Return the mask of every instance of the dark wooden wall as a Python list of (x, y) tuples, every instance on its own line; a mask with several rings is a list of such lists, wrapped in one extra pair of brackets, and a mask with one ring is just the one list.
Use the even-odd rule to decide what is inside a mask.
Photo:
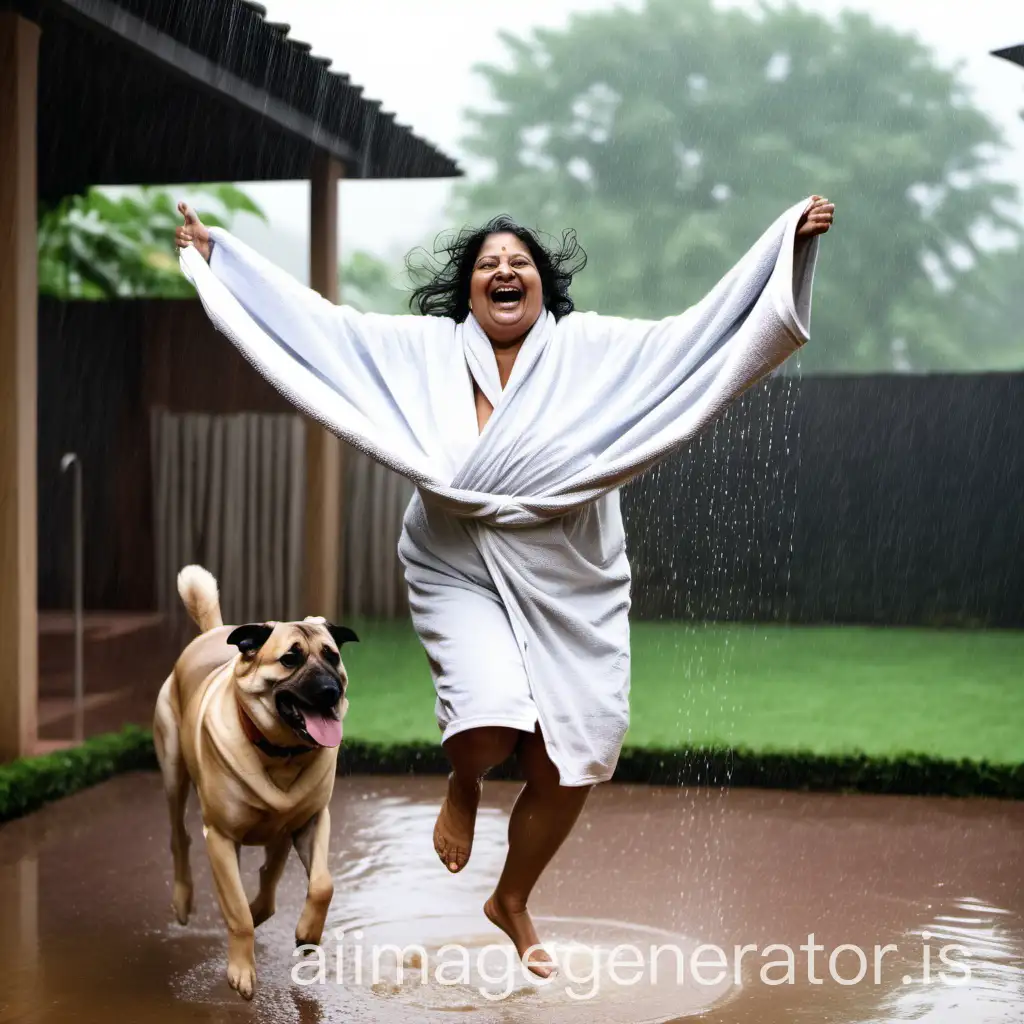
[(625, 490), (624, 505), (634, 579), (634, 612), (637, 617), (918, 625), (1024, 627), (1024, 374), (883, 375), (772, 380), (748, 394), (701, 440)]
[(88, 609), (148, 610), (154, 607), (150, 408), (159, 407), (182, 412), (292, 412), (292, 408), (248, 364), (235, 348), (212, 327), (200, 304), (194, 301), (125, 301), (110, 303), (42, 301), (40, 305), (39, 392), (39, 597), (41, 609), (66, 608), (71, 605), (72, 482), (58, 467), (63, 453), (76, 450), (83, 463), (85, 552), (85, 604)]

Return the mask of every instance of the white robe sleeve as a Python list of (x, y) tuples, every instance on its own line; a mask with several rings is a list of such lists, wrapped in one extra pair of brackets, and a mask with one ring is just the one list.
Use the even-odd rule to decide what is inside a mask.
[(590, 313), (571, 314), (559, 324), (558, 348), (567, 362), (561, 371), (574, 381), (574, 396), (557, 405), (560, 433), (573, 437), (573, 450), (553, 454), (566, 467), (546, 477), (548, 499), (535, 504), (556, 511), (629, 481), (709, 427), (742, 393), (776, 369), (809, 339), (811, 292), (819, 239), (796, 239), (795, 230), (806, 203), (797, 204), (780, 217), (700, 302), (680, 314), (655, 321), (619, 318)]
[(795, 239), (795, 219), (791, 216), (775, 224), (698, 303), (679, 314), (656, 320), (628, 319), (584, 313), (585, 347), (593, 347), (589, 357), (609, 360), (604, 364), (630, 392), (636, 387), (663, 381), (669, 389), (707, 371), (711, 363), (719, 375), (726, 374), (731, 379), (718, 381), (721, 386), (742, 391), (779, 366), (809, 340), (810, 302), (818, 239)]
[(425, 400), (424, 381), (430, 356), (443, 359), (455, 341), (451, 323), (440, 318), (362, 313), (350, 307), (332, 303), (299, 282), (226, 231), (215, 228), (210, 231), (214, 244), (209, 265), (191, 246), (181, 252), (182, 269), (194, 285), (212, 322), (293, 405), (360, 450), (415, 480), (433, 479), (438, 429), (432, 403)]

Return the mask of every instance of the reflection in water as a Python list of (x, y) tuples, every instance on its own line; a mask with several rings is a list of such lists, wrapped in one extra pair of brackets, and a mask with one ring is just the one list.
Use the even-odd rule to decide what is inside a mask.
[(694, 939), (646, 926), (611, 920), (537, 917), (546, 945), (559, 964), (559, 976), (543, 983), (527, 973), (502, 935), (484, 932), (478, 917), (440, 916), (384, 921), (363, 927), (332, 950), (328, 959), (331, 976), (347, 986), (358, 985), (396, 1007), (426, 1011), (480, 1011), (501, 1001), (504, 1007), (515, 1006), (525, 1019), (542, 1019), (556, 1012), (560, 1022), (591, 1021), (597, 1012), (603, 1021), (636, 1024), (642, 1020), (663, 1020), (705, 1009), (719, 1001), (731, 988), (729, 979), (700, 987), (687, 982), (685, 971), (699, 945)]
[(3, 953), (4, 978), (0, 995), (0, 1008), (12, 1019), (27, 1013), (37, 999), (39, 988), (39, 900), (38, 861), (35, 856), (24, 856), (10, 863), (0, 862), (0, 949)]
[[(523, 974), (504, 938), (480, 912), (504, 858), (507, 818), (517, 786), (489, 783), (470, 866), (451, 877), (437, 861), (429, 838), (445, 781), (441, 778), (340, 778), (332, 805), (332, 868), (337, 888), (323, 948), (326, 973), (321, 984), (295, 983), (294, 935), (306, 878), (293, 859), (282, 880), (277, 913), (257, 933), (258, 994), (251, 1005), (240, 1001), (224, 979), (225, 936), (201, 842), (192, 847), (198, 911), (187, 929), (171, 923), (169, 904), (171, 866), (158, 777), (144, 774), (113, 780), (0, 830), (0, 955), (6, 968), (0, 1003), (1, 1024), (104, 1024), (117, 1019), (155, 1024), (380, 1024), (451, 1020), (453, 1012), (480, 1022), (599, 1021), (626, 1024), (684, 1019), (697, 1013), (706, 1024), (878, 1024), (908, 1019), (940, 1024), (1000, 1024), (1024, 1019), (1024, 929), (1019, 850), (1024, 806), (1007, 803), (731, 791), (708, 800), (688, 791), (611, 785), (596, 791), (579, 830), (555, 859), (534, 900), (541, 933), (564, 968), (558, 983), (546, 986)], [(892, 946), (878, 978), (848, 986), (828, 977), (829, 953), (841, 945)], [(715, 985), (700, 985), (692, 960), (700, 943), (721, 947), (727, 968)], [(778, 986), (779, 967), (764, 981), (765, 964), (780, 961), (779, 944), (796, 950), (794, 981)], [(811, 932), (824, 948), (815, 961), (823, 984), (811, 984), (801, 947)], [(630, 970), (631, 952), (608, 968), (613, 949), (625, 945), (648, 957)], [(243, 877), (252, 892), (260, 853), (243, 854)], [(848, 950), (837, 960), (841, 979), (857, 973), (857, 957)], [(938, 971), (961, 975), (971, 970), (965, 986), (942, 985)], [(939, 949), (954, 942), (970, 952), (948, 954), (955, 968), (941, 961)], [(297, 978), (315, 978), (316, 961), (302, 960)], [(930, 952), (931, 984), (921, 983), (925, 945)], [(650, 946), (671, 951), (651, 970)], [(468, 956), (468, 974), (451, 950), (454, 943)], [(747, 944), (753, 947), (736, 963), (735, 948)]]
[[(699, 943), (695, 938), (635, 923), (579, 917), (537, 917), (545, 945), (561, 965), (560, 977), (545, 986), (526, 974), (506, 937), (484, 918), (480, 910), (502, 868), (506, 847), (507, 814), (494, 808), (480, 809), (470, 871), (441, 885), (433, 850), (424, 846), (423, 837), (430, 834), (438, 810), (435, 804), (399, 799), (378, 800), (345, 857), (347, 864), (337, 877), (339, 894), (329, 924), (333, 934), (343, 935), (344, 977), (351, 984), (358, 962), (365, 978), (373, 977), (373, 950), (413, 950), (414, 967), (404, 957), (401, 971), (394, 955), (376, 957), (381, 968), (368, 990), (396, 1004), (426, 1010), (484, 1010), (499, 1000), (505, 1005), (516, 1004), (518, 1013), (545, 1015), (557, 1009), (561, 1021), (590, 1020), (598, 1006), (604, 1021), (638, 1022), (636, 977), (644, 972), (625, 967), (633, 948), (644, 954), (652, 947), (664, 947), (652, 985), (649, 973), (644, 978), (643, 1019), (662, 1020), (711, 1007), (730, 988), (729, 982), (679, 990), (674, 970), (676, 953), (688, 960)], [(633, 843), (644, 838), (628, 833), (618, 837), (627, 858)], [(611, 952), (618, 947), (626, 947), (610, 965)], [(664, 846), (665, 834), (650, 837)]]
[[(1024, 931), (1019, 915), (972, 897), (961, 897), (944, 904), (929, 923), (913, 932), (923, 946), (930, 950), (926, 969), (923, 956), (918, 973), (911, 984), (894, 992), (882, 1009), (898, 1018), (926, 1022), (936, 1022), (956, 1019), (969, 1020), (971, 1024), (997, 1024), (1009, 1020), (1008, 1010), (1013, 1007), (1019, 1020), (1024, 1017)], [(921, 985), (926, 970), (932, 984)]]

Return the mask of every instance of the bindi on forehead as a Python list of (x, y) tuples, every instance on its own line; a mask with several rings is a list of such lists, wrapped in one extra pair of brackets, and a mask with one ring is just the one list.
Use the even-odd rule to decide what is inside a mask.
[(521, 255), (527, 258), (530, 256), (528, 247), (516, 237), (508, 234), (496, 234), (488, 237), (481, 247), (479, 258), (493, 257), (502, 254), (511, 257)]

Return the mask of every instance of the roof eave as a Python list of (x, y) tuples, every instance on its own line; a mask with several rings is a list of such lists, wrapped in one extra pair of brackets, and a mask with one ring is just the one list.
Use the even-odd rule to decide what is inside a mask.
[(218, 66), (212, 61), (126, 11), (110, 0), (52, 0), (101, 31), (109, 33), (145, 52), (173, 74), (188, 80), (218, 98), (234, 104), (271, 121), (302, 140), (310, 142), (351, 166), (361, 164), (361, 156), (350, 144), (326, 131), (314, 121), (275, 97)]
[(992, 55), (1019, 65), (1024, 67), (1024, 43), (992, 51)]
[[(194, 49), (180, 39), (126, 9), (115, 0), (37, 0), (40, 4), (133, 48), (159, 64), (167, 73), (224, 103), (268, 121), (298, 141), (336, 157), (345, 167), (347, 176), (354, 178), (407, 177), (419, 178), (458, 177), (463, 173), (456, 162), (405, 126), (397, 123), (393, 114), (382, 112), (380, 103), (363, 97), (356, 101), (362, 109), (362, 125), (355, 139), (335, 130), (278, 90), (273, 92), (219, 64), (215, 58)], [(264, 7), (244, 0), (241, 2), (277, 32), (292, 52), (298, 52), (318, 76), (326, 76), (333, 90), (342, 87), (357, 98), (363, 89), (350, 83), (347, 75), (327, 71), (331, 60), (312, 55), (310, 44), (287, 38), (288, 27), (266, 22)]]

